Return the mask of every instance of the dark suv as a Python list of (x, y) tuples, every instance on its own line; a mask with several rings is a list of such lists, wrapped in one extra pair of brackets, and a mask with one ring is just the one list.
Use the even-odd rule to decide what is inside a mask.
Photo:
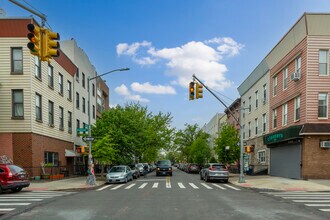
[(17, 192), (21, 191), (23, 187), (28, 187), (30, 184), (27, 173), (20, 167), (12, 164), (0, 164), (0, 193), (1, 193), (5, 190), (12, 190), (13, 192)]
[(156, 176), (161, 175), (168, 175), (172, 176), (172, 170), (171, 161), (169, 160), (159, 160), (156, 165), (157, 166), (156, 171)]

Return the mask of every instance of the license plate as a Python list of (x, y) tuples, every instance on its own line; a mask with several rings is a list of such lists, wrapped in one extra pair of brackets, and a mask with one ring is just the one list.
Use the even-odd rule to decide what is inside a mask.
[(162, 174), (166, 174), (166, 172), (162, 172)]

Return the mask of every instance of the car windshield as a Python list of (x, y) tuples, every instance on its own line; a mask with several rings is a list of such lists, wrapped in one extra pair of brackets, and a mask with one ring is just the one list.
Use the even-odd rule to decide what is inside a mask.
[(125, 167), (115, 167), (111, 168), (112, 169), (108, 172), (125, 172)]
[(156, 164), (161, 165), (171, 165), (171, 162), (167, 160), (163, 160), (165, 161), (158, 161), (158, 163)]

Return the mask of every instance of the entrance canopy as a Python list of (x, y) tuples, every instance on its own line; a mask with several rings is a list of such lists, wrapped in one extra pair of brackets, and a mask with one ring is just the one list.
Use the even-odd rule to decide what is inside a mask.
[(65, 149), (65, 157), (80, 157), (80, 154), (75, 152), (76, 151)]

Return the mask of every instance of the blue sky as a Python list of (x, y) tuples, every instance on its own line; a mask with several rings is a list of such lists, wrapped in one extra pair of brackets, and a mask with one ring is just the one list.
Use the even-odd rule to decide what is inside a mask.
[[(110, 105), (122, 105), (128, 102), (139, 102), (155, 114), (159, 112), (170, 112), (173, 117), (173, 126), (181, 130), (186, 123), (204, 125), (218, 112), (224, 112), (224, 106), (204, 89), (204, 98), (192, 101), (188, 97), (188, 85), (194, 74), (215, 91), (228, 106), (239, 96), (237, 88), (294, 24), (305, 12), (315, 12), (330, 13), (330, 4), (328, 0), (278, 0), (274, 1), (260, 0), (168, 0), (164, 1), (156, 0), (97, 0), (93, 1), (81, 0), (59, 0), (55, 1), (39, 0), (20, 0), (24, 4), (29, 3), (47, 16), (47, 21), (53, 31), (61, 33), (61, 40), (75, 39), (80, 47), (84, 49), (99, 74), (118, 68), (129, 67), (130, 71), (112, 73), (103, 77), (110, 89)], [(0, 0), (0, 7), (6, 11), (8, 17), (24, 17), (32, 15), (7, 0)]]

